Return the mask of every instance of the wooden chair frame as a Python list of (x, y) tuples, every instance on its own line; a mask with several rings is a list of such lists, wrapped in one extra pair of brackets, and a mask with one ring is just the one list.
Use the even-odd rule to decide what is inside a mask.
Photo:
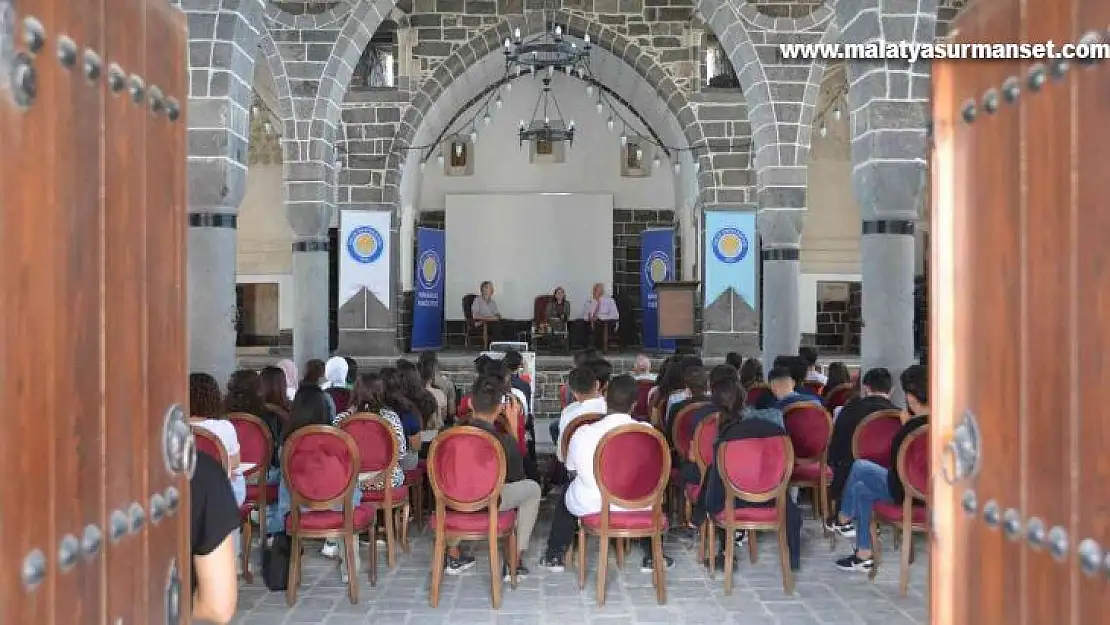
[[(259, 535), (265, 540), (267, 533), (267, 512), (269, 501), (267, 478), (274, 448), (273, 436), (269, 427), (258, 417), (249, 413), (238, 412), (229, 414), (227, 418), (232, 424), (243, 423), (261, 432), (265, 442), (265, 453), (263, 459), (250, 471), (243, 473), (248, 482), (254, 477), (257, 495), (253, 500), (249, 496), (245, 502), (252, 505), (253, 509), (258, 511), (259, 525)], [(253, 533), (253, 528), (249, 514), (242, 520), (241, 527), (242, 536), (240, 557), (243, 577), (249, 583), (253, 583), (253, 576), (249, 567)]]
[[(853, 461), (860, 459), (859, 450), (859, 441), (861, 433), (865, 431), (865, 427), (876, 421), (883, 419), (896, 419), (902, 424), (902, 412), (897, 409), (886, 409), (873, 412), (862, 419), (855, 429), (852, 439), (852, 453)], [(828, 535), (830, 546), (830, 551), (835, 551), (838, 535), (834, 532), (829, 532)], [(891, 442), (893, 444), (893, 436)], [(893, 470), (893, 466), (889, 469)], [(859, 527), (856, 531), (860, 531)]]
[(483, 321), (475, 320), (472, 310), (473, 303), (479, 295), (471, 293), (464, 296), (462, 302), (466, 331), (464, 335), (465, 345), (468, 349), (471, 345), (471, 339), (473, 335), (480, 334), (482, 340), (481, 349), (484, 350), (488, 347), (489, 343), (488, 325)]
[[(784, 473), (778, 485), (769, 491), (758, 493), (742, 491), (733, 484), (724, 469), (727, 445), (738, 441), (727, 441), (717, 447), (716, 461), (725, 490), (724, 523), (711, 516), (703, 525), (703, 530), (708, 534), (709, 554), (715, 554), (716, 526), (725, 530), (725, 595), (731, 595), (732, 588), (735, 542), (731, 538), (737, 530), (748, 530), (749, 560), (754, 564), (759, 556), (755, 532), (761, 530), (777, 530), (778, 542), (785, 594), (792, 595), (794, 588), (793, 573), (790, 568), (786, 532), (786, 516), (785, 507), (794, 461), (793, 445), (788, 436), (781, 436), (784, 447)], [(771, 522), (739, 522), (735, 520), (735, 500), (738, 498), (751, 503), (760, 503), (775, 500), (777, 521)], [(714, 578), (714, 567), (710, 566), (710, 578)]]
[(900, 595), (905, 598), (908, 592), (909, 568), (914, 559), (913, 533), (925, 533), (929, 531), (928, 523), (914, 523), (912, 513), (915, 499), (926, 503), (926, 519), (928, 519), (929, 498), (927, 493), (916, 488), (906, 479), (906, 456), (910, 443), (923, 436), (929, 437), (929, 426), (926, 425), (913, 431), (905, 438), (897, 456), (896, 469), (899, 479), (903, 485), (904, 495), (902, 506), (902, 518), (898, 520), (882, 518), (874, 511), (871, 516), (871, 523), (868, 529), (871, 533), (873, 549), (874, 564), (869, 573), (869, 580), (875, 581), (880, 563), (882, 550), (878, 528), (879, 523), (890, 525), (899, 530), (901, 542)]
[[(504, 532), (498, 532), (499, 499), (505, 482), (507, 463), (504, 449), (499, 441), (484, 429), (473, 426), (460, 425), (445, 430), (432, 441), (428, 456), (428, 476), (435, 498), (435, 529), (431, 568), (432, 579), (429, 591), (430, 607), (437, 608), (444, 570), (444, 562), (447, 538), (457, 538), (463, 540), (488, 540), (490, 547), (491, 585), (491, 597), (494, 609), (499, 609), (501, 602), (501, 575), (498, 566), (500, 558), (497, 539), (508, 536), (510, 582), (513, 589), (517, 586), (517, 569), (519, 554), (516, 543), (515, 522)], [(437, 449), (446, 441), (459, 436), (476, 436), (482, 438), (491, 446), (498, 464), (498, 477), (488, 496), (474, 502), (465, 502), (451, 499), (444, 494), (438, 482), (435, 461)], [(445, 516), (448, 508), (459, 512), (470, 513), (488, 510), (488, 530), (483, 532), (448, 532), (445, 527)]]
[(569, 448), (570, 441), (573, 435), (580, 427), (598, 422), (606, 416), (600, 413), (583, 413), (571, 420), (559, 435), (559, 449), (562, 459), (566, 459)]
[[(707, 423), (716, 423), (719, 432), (721, 414), (719, 411), (707, 415), (695, 428), (689, 451), (688, 459), (696, 463), (699, 473), (699, 487), (705, 481), (705, 476), (712, 461), (712, 449), (708, 450), (708, 454), (700, 448), (699, 440), (703, 429)], [(698, 545), (699, 549), (699, 560), (704, 561), (706, 545), (704, 534), (699, 537)], [(684, 494), (685, 502), (685, 514), (687, 519), (691, 519), (693, 512), (693, 503)]]
[[(379, 471), (383, 477), (383, 497), (379, 510), (382, 514), (387, 546), (387, 566), (392, 570), (396, 564), (396, 533), (399, 528), (402, 551), (408, 553), (410, 549), (408, 542), (408, 529), (411, 498), (407, 497), (397, 500), (393, 500), (394, 488), (389, 481), (394, 470), (399, 465), (400, 449), (392, 425), (383, 417), (375, 413), (362, 412), (354, 414), (344, 419), (339, 425), (339, 429), (345, 432), (353, 423), (366, 422), (374, 423), (386, 431), (391, 444), (389, 465)], [(400, 528), (397, 527), (397, 514), (401, 513)], [(363, 472), (364, 467), (359, 464), (359, 473)], [(367, 493), (372, 491), (364, 490), (364, 498)], [(362, 456), (360, 449), (360, 463)]]
[[(850, 400), (855, 390), (855, 383), (848, 382), (836, 386), (831, 389), (825, 397), (823, 403), (826, 409), (830, 412), (836, 408), (845, 404)], [(847, 393), (843, 401), (838, 404), (834, 405), (833, 399), (838, 399), (840, 393)]]
[[(675, 413), (673, 421), (669, 425), (671, 442), (679, 456), (684, 458), (689, 457), (690, 446), (688, 441), (681, 441), (679, 435), (681, 429), (679, 425), (684, 423), (686, 419), (690, 418), (695, 410), (708, 405), (709, 401), (702, 400), (690, 403)], [(668, 484), (671, 492), (672, 510), (677, 517), (678, 512), (677, 505), (682, 502), (683, 516), (682, 520), (683, 524), (689, 526), (692, 522), (692, 503), (686, 500), (685, 491), (681, 484), (676, 482)]]
[[(228, 468), (229, 458), (227, 450), (220, 438), (210, 431), (196, 424), (191, 424), (191, 431), (195, 437), (204, 439), (217, 446), (221, 453), (221, 457), (217, 458), (226, 472)], [(197, 453), (207, 453), (201, 451), (199, 444), (197, 447)]]
[(744, 389), (745, 404), (752, 404), (749, 399), (753, 391), (759, 390), (770, 393), (771, 391), (769, 384), (762, 382), (751, 384), (748, 388)]
[(533, 299), (533, 321), (531, 331), (533, 342), (538, 349), (541, 339), (545, 339), (550, 348), (556, 342), (563, 351), (569, 351), (569, 325), (561, 331), (552, 329), (546, 332), (544, 328), (551, 328), (550, 323), (547, 317), (547, 307), (552, 298), (552, 294), (542, 294)]
[[(653, 577), (658, 603), (663, 606), (666, 602), (666, 571), (662, 549), (662, 536), (666, 528), (663, 506), (663, 494), (667, 486), (671, 470), (671, 452), (666, 440), (658, 431), (640, 424), (628, 424), (611, 429), (601, 439), (594, 453), (593, 469), (602, 500), (600, 526), (596, 531), (580, 523), (578, 534), (578, 578), (580, 590), (585, 587), (587, 534), (596, 534), (600, 540), (597, 579), (597, 602), (599, 606), (604, 606), (605, 598), (609, 539), (651, 538), (652, 545)], [(629, 433), (646, 434), (655, 438), (659, 444), (663, 460), (657, 484), (647, 496), (637, 500), (629, 500), (618, 497), (609, 491), (601, 477), (601, 461), (605, 447), (614, 439)], [(630, 510), (637, 510), (650, 506), (653, 520), (650, 530), (610, 529), (611, 514), (622, 514), (610, 510), (611, 504)], [(618, 553), (623, 552), (623, 546), (618, 545)]]
[[(354, 526), (354, 508), (351, 499), (357, 485), (361, 458), (356, 442), (349, 434), (335, 427), (322, 425), (309, 425), (296, 430), (285, 442), (282, 449), (281, 472), (291, 496), (290, 524), (292, 528), (291, 537), (291, 558), (286, 593), (287, 604), (291, 607), (295, 604), (298, 590), (301, 580), (302, 540), (307, 539), (333, 538), (343, 540), (346, 553), (345, 561), (348, 577), (348, 595), (352, 604), (357, 604), (359, 595), (355, 562), (355, 550), (359, 548), (358, 535), (364, 532), (370, 532), (370, 560), (367, 572), (371, 586), (375, 586), (377, 579), (377, 559), (375, 515), (371, 515), (371, 521), (364, 527)], [(327, 500), (309, 500), (297, 491), (289, 477), (289, 463), (292, 453), (300, 439), (313, 434), (322, 434), (336, 436), (346, 444), (351, 461), (350, 476), (342, 492), (335, 497)], [(305, 507), (312, 511), (331, 511), (337, 503), (342, 505), (343, 528), (329, 530), (309, 530), (301, 528), (301, 508)]]
[(828, 493), (829, 479), (827, 474), (828, 468), (828, 452), (833, 429), (833, 420), (827, 409), (821, 404), (814, 402), (798, 402), (786, 407), (783, 413), (784, 426), (789, 419), (791, 413), (799, 411), (805, 408), (819, 408), (826, 418), (828, 435), (824, 445), (819, 454), (813, 457), (795, 457), (795, 466), (801, 462), (817, 463), (819, 471), (818, 480), (799, 480), (791, 479), (790, 485), (795, 487), (811, 489), (814, 510), (824, 529), (824, 520), (830, 516)]

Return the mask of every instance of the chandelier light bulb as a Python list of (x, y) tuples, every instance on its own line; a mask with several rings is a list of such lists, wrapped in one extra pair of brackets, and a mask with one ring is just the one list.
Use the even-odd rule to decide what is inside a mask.
[(454, 147), (455, 156), (457, 157), (461, 157), (462, 155), (463, 149), (463, 145), (460, 143), (456, 143)]
[(562, 27), (558, 25), (555, 28), (555, 33), (556, 37), (561, 37), (563, 33)]
[(251, 109), (251, 114), (256, 117), (259, 113), (259, 107), (257, 106), (252, 106)]
[(545, 125), (550, 125), (550, 118), (549, 116), (545, 116), (544, 121)]
[(604, 106), (602, 102), (599, 100), (596, 105), (596, 109), (598, 114), (602, 114), (604, 110)]
[(506, 37), (503, 44), (506, 51), (507, 52), (511, 50), (511, 43), (510, 38)]
[(272, 126), (269, 122), (265, 122), (264, 125), (264, 129), (267, 134), (270, 134), (272, 131)]
[(574, 129), (575, 127), (575, 122), (572, 118), (569, 122), (568, 127), (568, 129)]
[[(637, 148), (636, 151), (636, 160), (638, 161), (642, 160), (643, 155), (643, 151), (642, 148)], [(658, 159), (656, 159), (656, 162), (658, 162)]]
[(588, 97), (592, 97), (594, 90), (594, 88), (592, 84), (588, 84), (586, 88), (586, 93)]
[(492, 119), (491, 115), (487, 112), (483, 117), (483, 121), (486, 126), (490, 125), (492, 121)]
[(842, 115), (841, 111), (839, 107), (835, 107), (833, 111), (833, 115), (834, 119), (838, 121), (840, 120)]
[(819, 135), (824, 138), (827, 134), (827, 129), (825, 125), (821, 125), (819, 129)]
[(498, 96), (495, 101), (495, 106), (500, 110), (503, 106), (503, 102), (502, 97)]
[(628, 139), (628, 137), (626, 133), (622, 132), (620, 136), (620, 142), (622, 146), (623, 146), (627, 145)]
[(445, 156), (441, 153), (440, 152), (437, 156), (437, 161), (438, 165), (443, 166), (445, 161)]
[(526, 127), (526, 124), (524, 120), (520, 120), (519, 123), (519, 128), (522, 132)]
[(426, 168), (426, 161), (422, 160), (420, 163), (420, 167), (421, 171), (424, 171)]
[(700, 170), (700, 161), (696, 159), (693, 162), (693, 169), (695, 173), (699, 172)]
[(334, 164), (335, 169), (339, 170), (342, 166), (342, 162), (341, 159), (337, 157)]
[(549, 65), (548, 68), (548, 76), (549, 78), (553, 78), (555, 68), (553, 65)]
[(478, 134), (476, 130), (477, 129), (472, 129), (469, 136), (470, 136), (471, 143), (476, 143), (478, 139)]
[(514, 30), (514, 37), (518, 42), (521, 38), (521, 30), (519, 27)]
[(591, 43), (591, 37), (589, 34), (585, 34), (584, 37), (584, 42), (588, 47)]
[(661, 164), (661, 160), (659, 156), (657, 154), (653, 159), (652, 165), (653, 169), (658, 169)]
[(614, 119), (610, 116), (607, 121), (607, 127), (610, 132), (614, 129), (615, 122), (614, 124)]
[(676, 161), (674, 164), (674, 171), (676, 175), (680, 174), (681, 170), (681, 163)]

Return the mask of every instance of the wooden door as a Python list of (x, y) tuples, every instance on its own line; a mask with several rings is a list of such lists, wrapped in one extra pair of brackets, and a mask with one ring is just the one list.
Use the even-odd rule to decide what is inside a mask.
[(0, 411), (0, 625), (145, 625), (187, 622), (189, 588), (187, 475), (191, 462), (184, 410), (171, 408), (187, 404), (184, 283), (186, 50), (184, 18), (164, 0), (0, 0)]
[[(1110, 152), (1110, 60), (1092, 64), (1027, 61), (956, 61), (934, 65), (935, 154), (933, 180), (931, 313), (935, 482), (932, 588), (933, 623), (947, 625), (981, 624), (1092, 625), (1109, 622), (1110, 606), (1110, 411), (1106, 393), (1110, 383)], [(1110, 20), (1110, 4), (1102, 0), (979, 0), (957, 21), (957, 42), (1075, 42), (1090, 33), (1101, 39)]]

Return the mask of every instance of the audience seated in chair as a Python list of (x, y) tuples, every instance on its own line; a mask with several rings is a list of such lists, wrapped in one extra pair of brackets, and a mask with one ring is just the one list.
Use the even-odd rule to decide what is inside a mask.
[(746, 391), (757, 385), (765, 382), (763, 367), (761, 362), (755, 358), (748, 358), (743, 362), (739, 368), (739, 372), (741, 385)]
[(558, 460), (562, 462), (567, 461), (562, 455), (560, 449), (561, 434), (569, 423), (579, 415), (594, 413), (607, 414), (606, 398), (601, 395), (601, 386), (594, 368), (585, 364), (574, 367), (568, 376), (568, 385), (574, 397), (574, 402), (568, 405), (562, 412), (558, 422), (551, 424), (551, 431), (552, 441), (556, 446)]
[(927, 369), (920, 365), (913, 365), (901, 373), (900, 381), (905, 394), (909, 415), (894, 439), (890, 451), (891, 457), (889, 469), (869, 460), (856, 460), (851, 467), (840, 502), (839, 515), (827, 528), (842, 536), (856, 538), (856, 548), (853, 554), (835, 561), (840, 570), (870, 572), (874, 565), (874, 557), (869, 529), (873, 509), (876, 503), (902, 503), (904, 496), (903, 486), (895, 470), (898, 454), (905, 439), (915, 430), (928, 424), (929, 414)]
[(833, 471), (833, 478), (829, 486), (829, 501), (839, 502), (854, 460), (852, 441), (860, 424), (867, 416), (882, 410), (898, 410), (889, 398), (893, 385), (891, 373), (886, 368), (875, 368), (866, 372), (862, 379), (861, 395), (849, 401), (836, 418), (828, 452), (828, 465)]
[(683, 366), (682, 372), (684, 393), (682, 399), (669, 405), (663, 421), (666, 433), (670, 431), (676, 415), (686, 407), (696, 403), (709, 401), (707, 390), (708, 382), (706, 370), (700, 363), (690, 362)]
[(827, 386), (829, 381), (827, 376), (821, 372), (818, 366), (818, 359), (819, 357), (817, 348), (812, 346), (804, 346), (799, 349), (798, 356), (806, 366), (806, 374), (803, 382), (810, 383), (814, 383), (822, 387)]
[[(723, 443), (730, 441), (788, 436), (782, 424), (781, 412), (772, 408), (761, 410), (777, 412), (778, 422), (765, 412), (759, 416), (755, 410), (722, 412), (718, 436), (713, 455), (714, 460), (707, 471), (699, 493), (699, 499), (694, 508), (694, 522), (700, 525), (704, 519), (713, 517), (725, 510), (725, 489), (717, 463), (718, 451)], [(787, 492), (785, 496), (786, 530), (791, 570), (798, 570), (800, 566), (800, 550), (802, 519), (800, 509)], [(733, 407), (743, 407), (743, 400), (733, 401), (730, 396), (734, 391), (738, 396), (741, 391), (739, 384), (732, 390), (732, 380), (726, 379), (719, 382), (722, 403), (730, 403)], [(718, 543), (723, 547), (715, 557), (714, 567), (724, 570), (724, 547), (726, 538), (720, 533)], [(751, 507), (775, 507), (776, 501), (753, 503), (737, 499), (735, 503), (736, 508)], [(741, 536), (736, 538), (738, 542), (749, 538)]]
[(633, 368), (631, 374), (637, 382), (645, 381), (654, 383), (656, 380), (656, 375), (651, 370), (652, 365), (650, 357), (646, 354), (638, 353), (635, 359)]
[(325, 364), (325, 381), (322, 386), (333, 402), (337, 414), (347, 411), (350, 406), (352, 397), (347, 382), (349, 365), (344, 357), (332, 357)]
[[(542, 565), (552, 572), (563, 572), (565, 565), (565, 554), (575, 537), (579, 518), (600, 513), (602, 504), (601, 494), (594, 475), (594, 454), (599, 442), (606, 433), (618, 427), (631, 424), (647, 428), (651, 426), (636, 421), (629, 415), (636, 398), (636, 384), (630, 375), (622, 375), (614, 378), (608, 386), (605, 399), (608, 410), (607, 416), (596, 423), (580, 427), (570, 441), (566, 462), (567, 470), (575, 473), (575, 477), (555, 507), (545, 556)], [(653, 572), (653, 563), (650, 539), (642, 539), (641, 544), (645, 553), (641, 570), (645, 572)], [(663, 556), (667, 568), (673, 568), (673, 559)]]
[[(504, 338), (505, 334), (501, 315), (496, 302), (493, 298), (495, 290), (491, 281), (481, 282), (479, 295), (473, 301), (471, 305), (471, 315), (475, 325), (484, 325), (487, 330), (487, 339), (492, 342)], [(486, 345), (481, 346), (484, 350)]]
[[(804, 368), (799, 357), (786, 357), (782, 359), (787, 365), (776, 364), (768, 376), (768, 384), (778, 401), (776, 407), (782, 410), (795, 403), (803, 401), (821, 402), (819, 397), (805, 390), (803, 383)], [(776, 359), (777, 363), (781, 359)]]
[(552, 295), (543, 295), (536, 298), (534, 304), (534, 312), (535, 322), (532, 335), (537, 339), (544, 337), (564, 348), (569, 348), (569, 336), (570, 302), (566, 299), (565, 290), (561, 287), (556, 287)]
[[(528, 575), (529, 571), (524, 565), (524, 553), (527, 548), (538, 515), (542, 489), (537, 482), (526, 478), (523, 455), (516, 439), (510, 434), (498, 431), (494, 424), (510, 391), (503, 378), (495, 375), (482, 375), (476, 380), (471, 391), (472, 416), (466, 424), (487, 431), (497, 439), (504, 449), (506, 461), (505, 483), (500, 495), (499, 511), (517, 510), (515, 523), (518, 549), (520, 553), (516, 573), (518, 578)], [(474, 565), (473, 557), (463, 554), (459, 548), (459, 541), (448, 540), (444, 573), (458, 575)], [(503, 577), (507, 580), (509, 576), (508, 565), (503, 565)]]

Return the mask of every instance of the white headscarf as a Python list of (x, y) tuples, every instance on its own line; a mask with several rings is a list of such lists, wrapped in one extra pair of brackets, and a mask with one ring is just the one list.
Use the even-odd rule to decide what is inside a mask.
[(325, 376), (326, 382), (321, 386), (325, 389), (333, 387), (345, 388), (347, 383), (346, 379), (349, 367), (345, 359), (341, 357), (332, 357), (326, 362), (325, 369)]

